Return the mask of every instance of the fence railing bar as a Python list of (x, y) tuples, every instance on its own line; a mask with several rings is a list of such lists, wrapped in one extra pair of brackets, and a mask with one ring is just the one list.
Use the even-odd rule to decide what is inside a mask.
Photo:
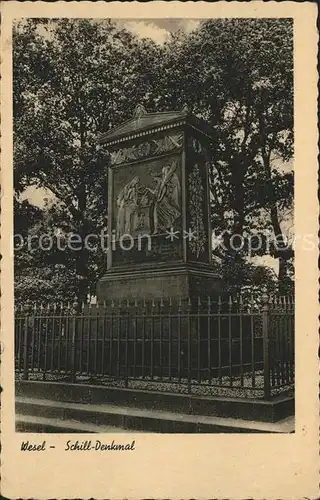
[(256, 383), (255, 376), (255, 339), (254, 322), (254, 318), (255, 317), (251, 316), (250, 320), (250, 324), (251, 344), (251, 382), (253, 389), (255, 386), (255, 381)]
[[(98, 344), (99, 332), (99, 328), (100, 316), (98, 315), (96, 315), (94, 320), (95, 330), (94, 352), (94, 371), (95, 375), (97, 372), (97, 368), (98, 352)], [(99, 308), (98, 301), (96, 304), (96, 308), (98, 309)]]
[(25, 325), (23, 339), (23, 379), (26, 380), (28, 379), (28, 319), (29, 321), (28, 315), (25, 320)]
[(221, 298), (219, 294), (218, 311), (218, 362), (219, 378), (220, 384), (222, 381), (222, 364), (221, 345), (221, 318), (220, 314), (221, 310)]
[[(77, 330), (77, 319), (75, 315), (73, 316), (71, 323), (72, 327), (71, 338), (71, 377), (72, 383), (76, 383), (76, 352)], [(79, 305), (75, 302), (73, 305), (74, 314), (78, 306)]]
[(270, 358), (271, 382), (271, 386), (274, 387), (276, 383), (276, 355), (277, 349), (275, 336), (274, 327), (273, 328), (271, 317), (269, 322), (270, 328), (270, 351), (271, 355)]
[[(34, 371), (35, 353), (35, 337), (36, 325), (36, 321), (34, 317), (33, 319), (32, 331), (31, 338), (31, 371)], [(34, 308), (34, 314), (36, 311), (36, 305)]]
[[(284, 385), (286, 381), (285, 376), (285, 354), (284, 347), (285, 349), (284, 342), (284, 319), (282, 315), (279, 318), (280, 325), (279, 327), (280, 347), (281, 370), (281, 383)], [(280, 298), (279, 296), (279, 305), (280, 309), (283, 307), (282, 300), (281, 296)]]
[[(178, 377), (180, 381), (181, 379), (181, 315), (178, 314), (178, 342), (177, 349), (178, 347), (177, 359)], [(181, 313), (181, 299), (179, 302), (179, 310)]]
[[(113, 340), (114, 318), (114, 314), (111, 314), (110, 323), (109, 345), (109, 375), (113, 374), (112, 373), (113, 361)], [(105, 372), (105, 360), (106, 338), (106, 334), (108, 318), (104, 313), (103, 320), (103, 342), (102, 353), (103, 351), (102, 360), (102, 373), (104, 376)], [(112, 301), (112, 305), (114, 306), (114, 304)]]
[(170, 298), (169, 307), (169, 312), (168, 321), (169, 319), (168, 326), (168, 335), (169, 351), (168, 355), (169, 359), (169, 365), (168, 369), (169, 375), (169, 380), (171, 380), (172, 376), (172, 322), (171, 309), (172, 305), (171, 300)]
[(293, 348), (294, 340), (294, 316), (293, 303), (293, 299), (291, 296), (289, 299), (289, 309), (290, 313), (288, 319), (288, 325), (289, 347), (289, 366), (290, 377), (289, 379), (291, 384), (294, 380), (294, 346)]
[(264, 395), (265, 399), (269, 399), (271, 395), (270, 380), (270, 373), (269, 356), (270, 352), (269, 341), (269, 303), (268, 305), (269, 298), (267, 294), (263, 294), (262, 299), (263, 303), (262, 312), (262, 319), (263, 341), (263, 352), (264, 374)]
[(293, 383), (294, 379), (294, 365), (295, 367), (294, 358), (294, 321), (295, 321), (293, 316), (291, 316), (290, 319), (290, 356), (291, 376), (291, 380)]
[(142, 344), (141, 348), (142, 368), (142, 376), (144, 379), (145, 373), (145, 345), (146, 325), (146, 305), (144, 301), (143, 307), (142, 326)]
[(232, 309), (232, 299), (230, 295), (229, 300), (229, 310), (230, 314), (228, 317), (228, 340), (229, 346), (228, 344), (229, 352), (229, 371), (230, 385), (232, 386), (233, 379), (232, 368), (232, 319), (231, 313)]
[(159, 324), (159, 373), (161, 378), (162, 376), (162, 350), (163, 342), (162, 344), (163, 330), (163, 311), (164, 303), (163, 305), (163, 300), (161, 297), (160, 304)]
[(239, 334), (240, 344), (240, 379), (241, 385), (243, 388), (244, 383), (243, 364), (243, 320), (242, 316), (243, 306), (243, 300), (242, 295), (240, 295), (239, 302), (240, 309), (239, 312), (239, 326), (240, 330)]
[(16, 342), (15, 346), (16, 350), (16, 357), (18, 370), (21, 371), (22, 361), (22, 354), (23, 356), (22, 349), (22, 335), (23, 325), (25, 320), (21, 315), (16, 322)]
[(271, 387), (273, 388), (276, 383), (276, 354), (277, 350), (275, 334), (274, 322), (274, 318), (271, 313), (274, 308), (274, 301), (272, 297), (270, 297), (269, 302), (269, 340), (270, 360), (269, 360), (271, 379)]
[[(43, 380), (45, 380), (46, 373), (47, 369), (47, 365), (48, 349), (48, 331), (49, 325), (49, 314), (48, 314), (46, 315), (45, 330), (45, 335), (44, 354), (44, 359), (43, 376)], [(48, 313), (49, 313), (49, 304), (47, 307)]]
[(58, 342), (57, 369), (59, 373), (61, 369), (61, 356), (62, 336), (62, 308), (60, 304), (58, 319)]
[(197, 327), (197, 379), (199, 384), (201, 381), (201, 331), (200, 316), (199, 314), (201, 306), (201, 300), (199, 296), (198, 298), (198, 302)]
[(151, 318), (151, 336), (150, 355), (150, 372), (151, 380), (153, 380), (154, 374), (154, 311), (155, 303), (156, 302), (152, 301)]
[(121, 336), (121, 332), (122, 320), (121, 316), (118, 311), (116, 318), (117, 318), (117, 326), (118, 324), (117, 333), (117, 372), (116, 372), (118, 377), (120, 377), (120, 362)]
[[(191, 381), (191, 332), (191, 315), (188, 316), (187, 327), (187, 369), (188, 389), (188, 393), (192, 392), (191, 391), (190, 387)], [(191, 308), (191, 303), (189, 300), (188, 307), (189, 308)]]
[(38, 372), (40, 372), (41, 366), (41, 355), (42, 337), (42, 305), (41, 303), (40, 308), (39, 322), (38, 337), (38, 347), (37, 360), (37, 364)]
[(84, 372), (83, 363), (84, 340), (84, 324), (85, 320), (84, 315), (84, 303), (82, 303), (81, 306), (81, 311), (82, 313), (80, 317), (80, 343), (79, 362), (79, 372), (82, 373)]
[(86, 369), (87, 375), (89, 375), (91, 371), (90, 369), (91, 353), (91, 345), (90, 347), (91, 341), (91, 319), (90, 310), (89, 313), (87, 317), (87, 350)]
[[(283, 375), (284, 385), (287, 384), (287, 353), (286, 336), (286, 332), (287, 322), (285, 317), (282, 317), (282, 334), (283, 354)], [(286, 305), (285, 298), (281, 296), (282, 308), (284, 310), (286, 310)]]
[(54, 368), (54, 359), (55, 339), (55, 331), (56, 311), (56, 305), (54, 302), (53, 306), (52, 323), (51, 342), (51, 347), (50, 366), (50, 371), (53, 372)]
[(135, 305), (134, 322), (133, 327), (134, 325), (133, 337), (134, 335), (133, 342), (133, 375), (135, 378), (136, 374), (137, 354), (137, 333), (138, 327), (137, 310), (138, 304), (137, 306), (137, 302), (135, 299)]
[[(125, 331), (125, 365), (124, 369), (125, 373), (125, 387), (128, 387), (128, 375), (129, 377), (128, 368), (128, 344), (130, 321), (130, 317), (128, 313), (129, 312), (126, 312)], [(127, 305), (128, 307), (128, 302)]]
[(211, 310), (211, 302), (210, 295), (207, 300), (207, 310), (208, 314), (207, 321), (207, 335), (208, 353), (207, 357), (208, 371), (208, 382), (210, 385), (211, 381), (211, 318), (210, 314)]

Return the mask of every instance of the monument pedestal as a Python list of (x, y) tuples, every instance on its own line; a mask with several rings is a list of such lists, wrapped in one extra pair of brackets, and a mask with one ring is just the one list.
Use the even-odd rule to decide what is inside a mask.
[(209, 296), (214, 297), (221, 293), (221, 280), (219, 275), (213, 271), (212, 267), (185, 263), (167, 265), (167, 264), (157, 266), (157, 268), (141, 268), (113, 269), (106, 273), (99, 281), (97, 287), (97, 298), (102, 301), (115, 300), (119, 301), (126, 300), (132, 301), (145, 299), (146, 300), (159, 299), (186, 300), (189, 298), (205, 297)]
[(101, 147), (106, 147), (110, 153), (110, 164), (108, 170), (108, 187), (109, 191), (108, 218), (109, 223), (108, 232), (109, 244), (107, 271), (97, 284), (97, 297), (99, 301), (119, 300), (182, 299), (218, 295), (221, 289), (221, 280), (212, 263), (209, 179), (209, 142), (213, 133), (206, 123), (189, 114), (187, 110), (179, 112), (147, 113), (142, 106), (137, 106), (133, 119), (102, 135), (99, 140)]

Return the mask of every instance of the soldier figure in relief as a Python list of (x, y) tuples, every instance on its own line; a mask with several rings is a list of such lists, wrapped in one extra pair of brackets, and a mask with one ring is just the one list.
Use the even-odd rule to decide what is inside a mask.
[(163, 167), (160, 175), (152, 175), (157, 183), (155, 190), (151, 190), (154, 196), (154, 201), (152, 205), (151, 215), (152, 219), (153, 234), (155, 234), (172, 227), (176, 220), (180, 214), (180, 182), (178, 176), (175, 172), (177, 164), (173, 161), (172, 165), (168, 165)]
[(135, 223), (134, 219), (136, 210), (138, 205), (138, 191), (139, 177), (136, 176), (127, 184), (123, 187), (119, 194), (117, 198), (117, 203), (118, 211), (116, 233), (117, 238), (124, 234), (131, 234), (134, 229)]

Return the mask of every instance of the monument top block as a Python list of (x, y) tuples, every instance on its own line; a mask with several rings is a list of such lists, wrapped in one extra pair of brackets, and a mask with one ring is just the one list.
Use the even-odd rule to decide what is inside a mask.
[(201, 119), (190, 113), (186, 106), (181, 111), (159, 112), (148, 113), (142, 105), (138, 105), (135, 110), (132, 118), (107, 132), (101, 134), (98, 139), (98, 143), (110, 146), (136, 138), (157, 133), (163, 130), (168, 130), (187, 125), (199, 131), (208, 137), (212, 136), (213, 131), (209, 125)]

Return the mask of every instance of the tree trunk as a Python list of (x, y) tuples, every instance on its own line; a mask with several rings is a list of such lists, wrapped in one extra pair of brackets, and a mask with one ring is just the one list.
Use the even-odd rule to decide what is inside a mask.
[(279, 259), (279, 270), (278, 274), (279, 290), (280, 295), (286, 295), (287, 291), (286, 290), (286, 279), (287, 275), (288, 259), (286, 259), (280, 256)]
[(279, 293), (284, 296), (286, 292), (286, 282), (287, 274), (288, 262), (293, 256), (293, 249), (287, 245), (280, 225), (277, 208), (276, 201), (274, 201), (274, 205), (272, 206), (270, 211), (271, 219), (272, 224), (277, 243), (277, 247), (274, 252), (274, 256), (279, 259), (278, 283), (279, 289)]

